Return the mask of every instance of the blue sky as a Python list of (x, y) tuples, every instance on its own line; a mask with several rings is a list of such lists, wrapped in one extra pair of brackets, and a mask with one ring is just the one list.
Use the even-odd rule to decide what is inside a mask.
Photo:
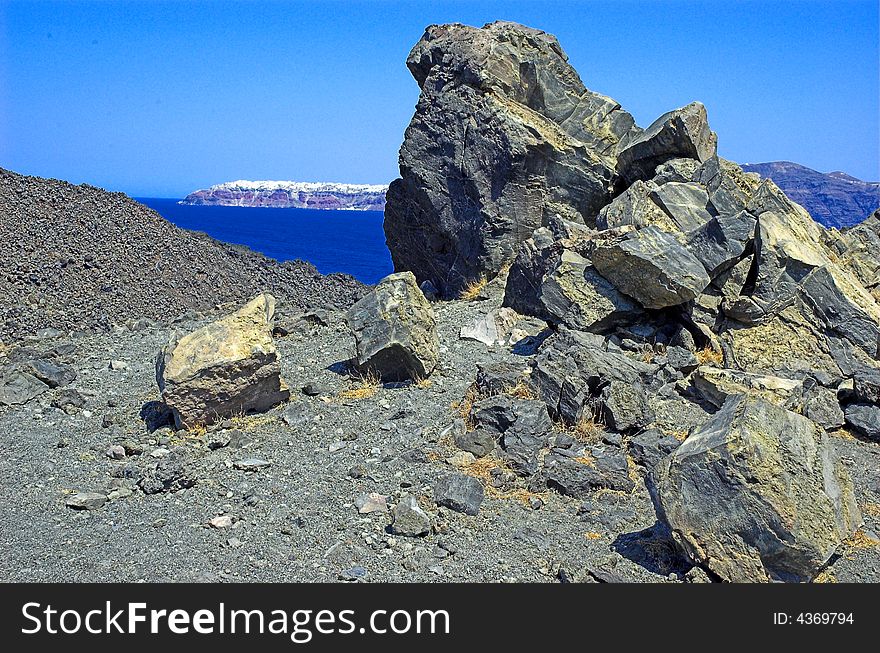
[(504, 2), (359, 1), (291, 2), (25, 2), (0, 0), (0, 166), (25, 173), (89, 183), (138, 196), (179, 197), (198, 187), (240, 178), (382, 183), (397, 176), (397, 152), (419, 92), (404, 64), (406, 55), (428, 24), (457, 21), (478, 26), (496, 19), (515, 20), (556, 34), (588, 88), (615, 97), (644, 127), (665, 111), (698, 99), (706, 103), (721, 155), (743, 163), (787, 159), (824, 171), (841, 169), (864, 179), (878, 180), (878, 0), (773, 2), (741, 1), (656, 1)]

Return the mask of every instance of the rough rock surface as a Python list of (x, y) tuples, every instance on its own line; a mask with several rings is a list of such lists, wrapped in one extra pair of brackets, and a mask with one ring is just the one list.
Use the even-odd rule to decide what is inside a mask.
[(290, 392), (280, 378), (280, 367), (272, 335), (272, 324), (275, 307), (275, 297), (263, 293), (234, 313), (182, 337), (175, 337), (159, 354), (156, 365), (156, 376), (163, 400), (171, 409), (178, 427), (193, 427), (209, 424), (231, 416), (264, 411), (288, 399)]
[(811, 580), (841, 545), (862, 523), (851, 480), (833, 450), (827, 435), (810, 420), (760, 399), (740, 395), (732, 397), (717, 414), (657, 466), (655, 477), (658, 512), (691, 559), (728, 582), (803, 581)]
[(400, 151), (400, 178), (391, 184), (387, 197), (385, 232), (396, 270), (412, 270), (419, 281), (430, 280), (444, 297), (454, 296), (468, 281), (494, 276), (515, 256), (517, 245), (555, 213), (584, 223), (611, 199), (615, 163), (614, 151), (621, 139), (637, 131), (632, 118), (615, 101), (586, 89), (553, 35), (511, 23), (496, 22), (477, 29), (458, 24), (430, 26), (406, 61), (422, 93)]
[(648, 179), (654, 176), (655, 169), (661, 164), (671, 159), (683, 157), (703, 162), (715, 156), (717, 148), (717, 135), (709, 129), (706, 109), (700, 102), (694, 102), (680, 109), (675, 110), (661, 116), (643, 132), (635, 134), (618, 145), (618, 171), (631, 182), (637, 179)]
[(390, 275), (381, 280), (373, 290), (350, 309), (348, 315), (348, 323), (354, 334), (357, 352), (354, 363), (362, 370), (376, 373), (383, 379), (393, 381), (424, 378), (430, 375), (438, 361), (438, 342), (435, 318), (433, 310), (419, 288), (412, 273), (405, 272)]

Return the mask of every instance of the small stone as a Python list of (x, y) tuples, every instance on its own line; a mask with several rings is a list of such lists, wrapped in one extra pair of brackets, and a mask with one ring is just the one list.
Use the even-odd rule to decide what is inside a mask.
[(467, 451), (459, 451), (446, 459), (446, 462), (454, 467), (461, 468), (466, 467), (474, 463), (476, 459), (475, 455)]
[(233, 519), (231, 515), (225, 514), (213, 518), (208, 522), (210, 527), (217, 529), (222, 529), (231, 527), (233, 524)]
[(330, 444), (328, 448), (329, 453), (333, 454), (347, 447), (347, 443), (345, 442), (338, 441)]
[(118, 360), (111, 360), (109, 364), (109, 369), (115, 371), (123, 371), (129, 369), (128, 363)]
[(304, 395), (310, 396), (318, 396), (324, 393), (321, 387), (314, 383), (308, 383), (301, 388)]
[(168, 455), (171, 452), (167, 448), (163, 447), (159, 447), (152, 451), (149, 455), (154, 458), (162, 458)]
[(234, 461), (233, 464), (234, 468), (243, 471), (257, 471), (260, 469), (270, 466), (271, 462), (258, 458), (249, 458), (244, 460)]
[(109, 458), (116, 460), (120, 460), (126, 457), (126, 453), (125, 448), (121, 445), (112, 445), (107, 449), (106, 454)]
[(107, 495), (94, 492), (79, 492), (66, 499), (65, 504), (67, 507), (78, 510), (96, 510), (104, 506), (107, 501)]
[(388, 508), (387, 503), (387, 497), (374, 492), (359, 496), (354, 502), (360, 514), (370, 514), (376, 512), (386, 512)]
[(434, 485), (434, 499), (437, 504), (472, 516), (478, 514), (484, 495), (484, 489), (479, 480), (471, 476), (459, 475), (451, 475), (439, 479)]
[(430, 532), (431, 526), (430, 517), (420, 507), (415, 497), (411, 495), (407, 495), (393, 508), (392, 513), (393, 520), (390, 528), (393, 534), (408, 537), (416, 537), (426, 535)]
[(365, 568), (360, 566), (356, 566), (343, 571), (338, 576), (339, 580), (342, 580), (352, 582), (358, 581), (366, 576), (367, 572)]

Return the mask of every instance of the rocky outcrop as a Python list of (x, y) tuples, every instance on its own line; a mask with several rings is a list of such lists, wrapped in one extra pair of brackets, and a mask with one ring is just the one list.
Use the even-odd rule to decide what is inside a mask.
[(420, 282), (429, 279), (445, 298), (453, 296), (472, 279), (495, 276), (515, 255), (518, 244), (554, 215), (581, 222), (592, 220), (599, 209), (610, 201), (616, 166), (615, 151), (621, 139), (637, 132), (632, 117), (614, 101), (586, 89), (553, 35), (511, 23), (496, 22), (477, 29), (458, 24), (430, 26), (406, 61), (422, 92), (400, 152), (400, 178), (391, 184), (387, 198), (385, 232), (396, 270), (411, 270)]
[(188, 194), (179, 204), (192, 205), (292, 208), (300, 208), (330, 210), (361, 210), (384, 211), (387, 186), (381, 185), (280, 181), (257, 181), (239, 180), (215, 185), (207, 189), (201, 189)]
[(173, 412), (177, 426), (190, 428), (213, 423), (227, 417), (266, 410), (288, 399), (291, 394), (280, 377), (280, 366), (272, 336), (272, 324), (275, 307), (275, 297), (264, 294), (255, 298), (236, 312), (182, 337), (174, 338), (159, 354), (156, 365), (156, 376), (163, 400)]
[(679, 109), (675, 110), (661, 116), (644, 131), (626, 139), (618, 145), (617, 170), (629, 182), (653, 177), (656, 168), (670, 159), (685, 158), (703, 162), (715, 156), (717, 148), (717, 135), (709, 129), (705, 107), (698, 101)]
[(348, 323), (354, 335), (356, 344), (356, 357), (354, 362), (361, 371), (375, 373), (384, 380), (397, 381), (408, 379), (423, 379), (430, 375), (439, 359), (437, 328), (433, 310), (419, 288), (412, 273), (405, 272), (390, 275), (379, 282), (376, 287), (349, 310)]
[(777, 185), (793, 200), (804, 207), (816, 221), (827, 227), (844, 228), (858, 224), (880, 207), (880, 183), (863, 181), (842, 172), (821, 173), (802, 165), (786, 161), (764, 163), (745, 164), (741, 167), (748, 172), (756, 173), (765, 178), (770, 179)]
[(721, 410), (663, 461), (655, 469), (655, 494), (659, 514), (690, 558), (727, 582), (810, 581), (833, 555), (839, 545), (862, 524), (851, 481), (823, 430), (806, 418), (759, 399), (740, 395), (731, 397)]

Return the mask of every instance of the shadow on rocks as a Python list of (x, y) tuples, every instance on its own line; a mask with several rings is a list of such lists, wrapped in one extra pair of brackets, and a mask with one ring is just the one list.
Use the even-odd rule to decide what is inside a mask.
[(160, 401), (149, 401), (142, 406), (139, 415), (149, 432), (153, 432), (164, 427), (174, 427), (174, 422), (173, 413), (167, 405)]
[(665, 576), (672, 574), (682, 576), (692, 569), (693, 565), (682, 555), (674, 541), (670, 532), (663, 524), (657, 522), (652, 526), (637, 532), (623, 533), (617, 536), (612, 545), (612, 549), (621, 555), (651, 572)]
[(524, 356), (531, 356), (535, 354), (543, 343), (553, 332), (549, 327), (536, 334), (525, 337), (513, 344), (512, 351), (515, 355)]

